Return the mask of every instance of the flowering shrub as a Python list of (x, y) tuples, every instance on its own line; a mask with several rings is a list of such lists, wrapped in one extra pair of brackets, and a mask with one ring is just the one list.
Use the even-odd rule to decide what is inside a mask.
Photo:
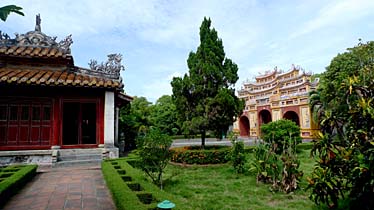
[(172, 162), (189, 164), (216, 164), (225, 163), (229, 161), (229, 157), (228, 154), (230, 153), (230, 149), (227, 147), (212, 147), (206, 146), (204, 150), (196, 149), (193, 147), (186, 147), (174, 148), (170, 150), (172, 155), (171, 156), (171, 160)]

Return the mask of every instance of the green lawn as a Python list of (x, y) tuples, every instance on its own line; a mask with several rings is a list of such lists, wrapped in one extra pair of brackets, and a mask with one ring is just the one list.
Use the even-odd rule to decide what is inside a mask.
[(205, 167), (201, 166), (183, 167), (171, 165), (167, 167), (165, 176), (167, 179), (165, 185), (165, 191), (180, 197), (195, 209), (233, 209), (237, 210), (244, 209), (262, 210), (275, 209), (285, 209), (289, 210), (294, 209), (318, 209), (313, 202), (308, 199), (309, 193), (304, 191), (307, 185), (306, 181), (306, 177), (310, 174), (314, 164), (314, 160), (309, 156), (310, 150), (302, 150), (299, 156), (301, 163), (301, 168), (304, 173), (303, 181), (300, 183), (301, 189), (291, 194), (286, 194), (279, 192), (274, 193), (269, 190), (270, 185), (256, 183), (255, 175), (236, 175), (230, 164)]

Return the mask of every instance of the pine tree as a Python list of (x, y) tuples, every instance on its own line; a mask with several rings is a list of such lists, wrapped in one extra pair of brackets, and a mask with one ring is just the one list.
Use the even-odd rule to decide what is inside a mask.
[(238, 79), (237, 73), (238, 69), (237, 65), (225, 56), (222, 40), (218, 37), (217, 32), (214, 28), (211, 28), (211, 19), (204, 18), (200, 28), (200, 45), (195, 52), (190, 52), (187, 62), (189, 70), (189, 74), (185, 74), (183, 78), (178, 77), (173, 79), (171, 83), (173, 90), (173, 98), (179, 113), (178, 117), (182, 125), (184, 132), (190, 134), (201, 134), (202, 144), (202, 149), (205, 145), (205, 137), (207, 131), (213, 131), (217, 137), (221, 137), (239, 114), (242, 110), (243, 104), (235, 95), (234, 85)]

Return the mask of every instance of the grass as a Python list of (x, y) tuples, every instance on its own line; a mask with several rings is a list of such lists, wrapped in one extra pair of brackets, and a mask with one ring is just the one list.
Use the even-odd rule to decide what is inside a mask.
[[(281, 192), (272, 192), (269, 185), (260, 183), (256, 183), (256, 177), (252, 174), (236, 174), (232, 167), (229, 163), (225, 164), (204, 166), (192, 165), (194, 166), (182, 166), (168, 165), (164, 177), (164, 191), (160, 190), (149, 181), (139, 169), (134, 168), (130, 165), (136, 166), (137, 162), (137, 154), (130, 154), (128, 158), (103, 163), (103, 168), (104, 176), (111, 191), (118, 209), (154, 209), (156, 203), (166, 199), (176, 203), (176, 209), (194, 209), (211, 210), (215, 209), (256, 210), (269, 210), (267, 209), (282, 210), (310, 209), (314, 210), (327, 208), (318, 207), (308, 198), (310, 192), (306, 192), (307, 183), (306, 177), (311, 174), (315, 161), (310, 156), (310, 151), (309, 146), (298, 148), (298, 156), (301, 163), (300, 168), (304, 173), (302, 180), (299, 184), (300, 189), (295, 192), (289, 194), (285, 194)], [(141, 204), (140, 199), (148, 200), (151, 193), (151, 204)], [(123, 181), (122, 176), (131, 177), (131, 181)], [(252, 158), (252, 150), (248, 150), (248, 160)]]
[(0, 168), (0, 206), (2, 206), (10, 197), (16, 193), (30, 180), (36, 175), (37, 165), (15, 165), (13, 166), (9, 166), (2, 168)]
[[(218, 166), (203, 167), (199, 166), (186, 167), (174, 166), (168, 166), (166, 172), (165, 177), (170, 177), (165, 184), (165, 191), (188, 200), (193, 209), (234, 209), (238, 210), (243, 209), (263, 210), (274, 209), (280, 210), (303, 209), (318, 209), (313, 202), (308, 199), (309, 193), (304, 191), (307, 186), (306, 178), (311, 172), (315, 161), (309, 157), (309, 150), (301, 150), (299, 156), (301, 163), (300, 167), (304, 172), (304, 177), (300, 184), (301, 189), (291, 194), (286, 194), (279, 192), (271, 192), (268, 184), (256, 183), (255, 175), (244, 175), (236, 174), (231, 165), (227, 164)], [(251, 158), (251, 153), (248, 157)]]

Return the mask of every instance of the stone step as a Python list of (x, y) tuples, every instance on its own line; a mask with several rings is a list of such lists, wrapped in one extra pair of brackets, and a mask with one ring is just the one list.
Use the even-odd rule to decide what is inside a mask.
[(72, 155), (89, 154), (100, 154), (102, 153), (102, 149), (62, 149), (60, 150), (59, 151), (59, 156), (67, 156)]
[(100, 159), (102, 158), (102, 154), (101, 153), (97, 154), (89, 154), (83, 153), (85, 154), (75, 154), (63, 155), (59, 155), (57, 159), (58, 161), (62, 161), (79, 160), (85, 160)]
[(82, 165), (99, 166), (101, 165), (102, 159), (92, 159), (90, 160), (75, 160), (63, 161), (57, 162), (52, 166), (55, 167), (66, 167)]

